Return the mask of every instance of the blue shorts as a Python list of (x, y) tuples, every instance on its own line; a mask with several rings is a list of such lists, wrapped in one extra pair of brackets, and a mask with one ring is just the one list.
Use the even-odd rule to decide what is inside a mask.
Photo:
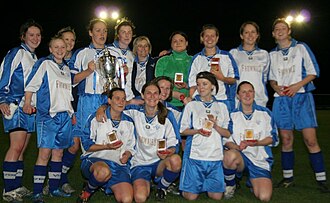
[(246, 157), (241, 151), (240, 153), (244, 161), (244, 167), (245, 165), (244, 172), (246, 172), (248, 174), (248, 178), (250, 179), (261, 178), (267, 178), (271, 179), (271, 172), (265, 169), (259, 167), (253, 164), (251, 160)]
[(32, 133), (30, 132), (35, 132), (35, 114), (30, 115), (23, 112), (22, 108), (20, 106), (15, 112), (12, 119), (8, 120), (3, 117), (4, 129), (4, 130), (7, 134), (8, 132), (17, 128), (25, 129), (27, 132)]
[(152, 164), (148, 165), (139, 166), (135, 166), (135, 167), (131, 169), (131, 176), (132, 182), (133, 182), (138, 179), (145, 179), (146, 181), (150, 181), (156, 177), (156, 174), (157, 168), (161, 160), (158, 161)]
[(181, 170), (180, 183), (179, 189), (182, 191), (197, 194), (205, 192), (221, 193), (225, 191), (225, 183), (223, 170), (222, 161), (205, 161), (190, 159), (188, 158), (183, 160), (183, 165)]
[(315, 128), (318, 126), (316, 116), (315, 105), (312, 93), (300, 93), (292, 97), (283, 96), (281, 97), (275, 97), (272, 110), (276, 124), (279, 129), (288, 130), (295, 130), (293, 129), (301, 130), (307, 128)]
[(72, 128), (72, 124), (71, 119), (68, 113), (66, 112), (60, 112), (62, 113), (57, 113), (54, 117), (46, 120), (41, 121), (37, 121), (37, 148), (59, 149), (64, 149), (69, 147), (73, 145)]
[(83, 95), (80, 95), (78, 101), (77, 111), (75, 115), (76, 115), (76, 125), (74, 125), (72, 134), (75, 136), (80, 137), (83, 135), (83, 131), (85, 127), (88, 123), (88, 119), (93, 115), (100, 106), (106, 103), (107, 103), (107, 95), (94, 94), (87, 94)]
[(106, 194), (110, 194), (113, 193), (111, 189), (112, 186), (119, 183), (124, 182), (131, 183), (130, 172), (129, 165), (124, 166), (120, 165), (119, 164), (109, 160), (106, 160), (98, 158), (87, 158), (82, 160), (81, 167), (82, 172), (83, 176), (87, 179), (89, 178), (91, 173), (90, 171), (90, 167), (95, 163), (101, 161), (101, 162), (105, 162), (109, 167), (112, 175), (108, 182), (107, 183), (103, 185)]

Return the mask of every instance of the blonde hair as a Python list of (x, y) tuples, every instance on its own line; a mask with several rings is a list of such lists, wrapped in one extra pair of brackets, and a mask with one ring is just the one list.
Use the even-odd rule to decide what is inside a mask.
[(148, 37), (146, 36), (140, 36), (136, 38), (135, 38), (133, 42), (133, 51), (134, 55), (137, 55), (137, 51), (138, 43), (142, 41), (143, 40), (145, 40), (147, 43), (149, 47), (149, 54), (151, 54), (152, 48), (151, 42), (150, 41)]

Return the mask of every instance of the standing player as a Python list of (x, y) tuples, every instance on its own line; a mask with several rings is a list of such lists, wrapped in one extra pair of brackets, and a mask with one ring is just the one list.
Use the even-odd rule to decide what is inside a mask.
[(190, 94), (190, 98), (193, 98), (196, 93), (197, 86), (196, 83), (196, 76), (199, 72), (206, 71), (213, 73), (216, 77), (219, 86), (219, 90), (215, 97), (218, 100), (224, 101), (228, 106), (231, 111), (235, 105), (235, 101), (234, 94), (231, 94), (231, 92), (236, 90), (236, 80), (239, 79), (238, 73), (238, 69), (235, 61), (230, 53), (226, 51), (220, 50), (217, 45), (219, 38), (219, 32), (217, 28), (213, 25), (208, 24), (203, 26), (202, 31), (200, 34), (200, 40), (204, 45), (204, 49), (193, 57), (193, 60), (190, 69), (188, 84), (190, 88), (189, 92)]
[[(135, 58), (133, 64), (132, 72), (130, 80), (132, 82), (126, 84), (126, 90), (129, 91), (128, 94), (134, 94), (134, 100), (135, 100), (134, 104), (143, 104), (143, 100), (141, 98), (141, 92), (142, 88), (145, 83), (150, 81), (155, 78), (155, 65), (158, 59), (158, 58), (151, 56), (152, 45), (148, 37), (144, 36), (140, 36), (135, 38), (133, 42), (133, 51)], [(132, 104), (133, 99), (129, 102)]]
[[(266, 83), (268, 79), (269, 67), (269, 55), (267, 51), (259, 48), (257, 44), (260, 38), (259, 26), (255, 22), (251, 21), (247, 21), (242, 24), (240, 28), (241, 45), (235, 49), (229, 50), (235, 60), (238, 67), (240, 79), (236, 81), (238, 85), (242, 81), (248, 81), (254, 85), (255, 91), (255, 100), (257, 104), (266, 107), (268, 99), (267, 91), (266, 87)], [(236, 97), (236, 108), (238, 105), (238, 101)]]
[[(3, 116), (4, 132), (9, 133), (10, 141), (10, 145), (3, 162), (3, 174), (4, 182), (3, 199), (8, 202), (15, 201), (22, 201), (22, 197), (32, 194), (26, 187), (22, 186), (22, 181), (24, 169), (24, 165), (23, 161), (24, 157), (24, 152), (28, 144), (32, 132), (35, 132), (35, 115), (30, 115), (23, 112), (22, 108), (24, 104), (24, 89), (28, 78), (31, 72), (33, 66), (37, 59), (35, 52), (36, 48), (40, 45), (42, 36), (41, 35), (43, 30), (40, 24), (30, 20), (23, 24), (20, 28), (20, 35), (21, 45), (10, 50), (5, 57), (1, 65), (0, 72), (0, 109)], [(16, 110), (10, 109), (10, 105), (16, 107)], [(12, 118), (6, 117), (12, 114)]]
[(315, 106), (313, 96), (311, 92), (316, 88), (312, 81), (319, 76), (319, 68), (314, 55), (310, 49), (305, 43), (297, 41), (291, 37), (291, 26), (283, 19), (276, 19), (273, 24), (272, 30), (272, 34), (276, 41), (277, 45), (270, 53), (271, 64), (269, 77), (270, 83), (275, 92), (275, 97), (273, 107), (274, 118), (280, 133), (282, 141), (282, 154), (281, 154), (283, 174), (284, 178), (275, 186), (287, 188), (294, 185), (293, 175), (294, 161), (294, 157), (293, 144), (294, 138), (293, 129), (301, 131), (306, 146), (309, 152), (309, 158), (314, 171), (316, 180), (322, 192), (330, 192), (326, 184), (326, 173), (324, 164), (323, 155), (317, 140), (316, 130), (317, 126)]
[[(131, 77), (134, 59), (134, 55), (132, 51), (130, 50), (129, 45), (132, 41), (132, 39), (134, 35), (134, 31), (135, 27), (132, 21), (131, 21), (127, 18), (123, 18), (119, 20), (118, 20), (116, 25), (115, 28), (115, 38), (114, 42), (108, 47), (112, 50), (111, 54), (117, 57), (117, 59), (122, 66), (124, 70), (124, 75), (125, 81), (119, 81), (119, 83), (125, 83), (123, 84), (131, 83)], [(126, 93), (130, 93), (131, 89), (127, 89), (131, 86), (126, 86), (125, 91)], [(130, 100), (134, 97), (131, 95), (127, 94), (127, 99)]]
[[(189, 96), (188, 78), (189, 74), (189, 68), (191, 64), (192, 56), (188, 55), (187, 51), (188, 43), (188, 36), (184, 32), (180, 31), (176, 31), (171, 34), (170, 38), (171, 48), (171, 53), (168, 55), (162, 57), (157, 61), (156, 66), (155, 75), (156, 77), (161, 76), (167, 76), (175, 82), (171, 97), (170, 104), (178, 108), (183, 109), (184, 105), (182, 97), (183, 99)], [(179, 77), (180, 80), (176, 81)]]
[(75, 136), (79, 136), (83, 135), (83, 130), (89, 118), (96, 110), (101, 104), (107, 103), (107, 97), (104, 93), (104, 89), (103, 89), (105, 82), (101, 77), (97, 71), (95, 71), (96, 65), (94, 59), (96, 59), (98, 55), (106, 46), (105, 44), (107, 39), (108, 33), (107, 23), (101, 19), (92, 19), (89, 23), (88, 29), (89, 35), (91, 39), (91, 43), (86, 47), (77, 50), (72, 57), (69, 63), (70, 69), (74, 76), (73, 83), (78, 85), (78, 95), (79, 95), (76, 115), (77, 121), (76, 125), (74, 125), (73, 134)]
[[(67, 193), (71, 193), (75, 192), (74, 188), (69, 184), (68, 177), (68, 172), (72, 166), (75, 159), (76, 154), (80, 148), (80, 139), (74, 135), (73, 134), (74, 145), (73, 145), (66, 150), (64, 151), (62, 160), (63, 164), (60, 185), (62, 190)], [(73, 54), (73, 49), (75, 45), (76, 39), (76, 34), (74, 30), (70, 27), (67, 27), (60, 29), (57, 34), (60, 37), (64, 40), (67, 46), (67, 51), (64, 60), (68, 65), (70, 61)], [(77, 94), (78, 88), (76, 85), (72, 90), (73, 100), (72, 105), (75, 113), (77, 112), (78, 95)], [(76, 123), (76, 118), (75, 114), (74, 114), (72, 118), (74, 126)]]
[[(62, 161), (63, 161), (62, 171), (60, 185), (62, 190), (67, 193), (71, 193), (75, 192), (74, 188), (69, 184), (68, 179), (68, 172), (72, 166), (75, 159), (75, 155), (80, 148), (80, 141), (79, 137), (73, 137), (74, 143), (74, 145), (73, 145), (66, 150), (64, 150)], [(73, 54), (73, 49), (75, 45), (76, 37), (75, 31), (70, 27), (71, 26), (60, 29), (57, 34), (57, 35), (64, 40), (67, 46), (66, 54), (65, 55), (64, 59), (66, 63), (68, 65)], [(77, 110), (77, 103), (78, 98), (77, 91), (77, 86), (75, 86), (72, 90), (73, 99), (72, 104), (75, 113)], [(46, 195), (49, 193), (49, 187), (48, 180), (43, 190), (43, 194)], [(74, 114), (72, 117), (72, 123), (75, 124), (76, 120), (76, 118)]]
[(25, 102), (22, 110), (27, 114), (31, 114), (33, 110), (31, 103), (32, 94), (37, 93), (37, 114), (36, 118), (37, 126), (37, 135), (38, 139), (37, 146), (39, 148), (37, 160), (34, 169), (34, 181), (33, 202), (43, 202), (42, 188), (46, 177), (48, 163), (50, 158), (48, 174), (50, 195), (58, 197), (68, 197), (71, 195), (64, 192), (59, 188), (62, 169), (62, 162), (63, 150), (69, 147), (73, 144), (72, 133), (72, 125), (71, 118), (74, 112), (71, 104), (72, 98), (71, 75), (70, 70), (64, 61), (66, 50), (66, 44), (62, 38), (55, 36), (49, 41), (49, 50), (51, 54), (47, 57), (38, 60), (34, 66), (32, 71), (28, 79), (25, 91)]

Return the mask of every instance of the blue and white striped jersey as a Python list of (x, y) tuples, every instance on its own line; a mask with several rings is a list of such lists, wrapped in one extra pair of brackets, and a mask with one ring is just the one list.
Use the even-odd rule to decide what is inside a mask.
[(118, 41), (114, 41), (109, 47), (110, 50), (112, 51), (111, 54), (116, 57), (120, 65), (126, 64), (126, 65), (128, 68), (128, 73), (126, 76), (125, 91), (127, 99), (128, 100), (132, 99), (134, 96), (133, 92), (131, 89), (131, 78), (134, 60), (135, 57), (132, 51), (128, 48), (124, 50), (124, 49), (119, 48), (119, 46)]
[[(11, 103), (15, 101), (20, 104), (21, 108), (24, 104), (24, 93), (25, 93), (24, 89), (26, 85), (27, 80), (32, 70), (33, 66), (37, 60), (35, 54), (30, 51), (26, 44), (22, 43), (19, 47), (15, 47), (8, 52), (1, 64), (0, 71), (0, 103)], [(33, 94), (32, 102), (35, 104), (35, 94)]]
[[(229, 52), (221, 50), (217, 47), (217, 50), (215, 55), (211, 57), (207, 57), (205, 54), (205, 48), (194, 56), (192, 62), (189, 72), (189, 76), (188, 83), (189, 87), (196, 86), (197, 86), (196, 81), (196, 77), (198, 73), (204, 71), (209, 71), (210, 73), (211, 67), (211, 58), (220, 58), (220, 67), (222, 72), (225, 77), (229, 77), (237, 79), (239, 79), (239, 75), (237, 66), (235, 61), (231, 54)], [(218, 81), (219, 86), (219, 90), (218, 92), (215, 96), (217, 100), (227, 100), (232, 97), (230, 93), (230, 90), (231, 86), (219, 80)], [(194, 95), (198, 94), (197, 93), (197, 90), (196, 90)], [(234, 85), (235, 90), (236, 89), (236, 85)], [(232, 101), (234, 101), (234, 98), (232, 98)]]
[[(180, 124), (180, 133), (187, 129), (202, 129), (204, 120), (208, 119), (207, 115), (211, 114), (215, 117), (217, 117), (217, 125), (223, 128), (230, 130), (230, 120), (229, 113), (226, 103), (216, 101), (214, 96), (213, 102), (205, 102), (201, 101), (200, 96), (196, 95), (194, 100), (193, 100), (186, 105), (182, 113), (182, 118)], [(212, 129), (211, 135), (207, 137), (200, 134), (196, 134), (191, 136), (187, 136), (185, 149), (184, 153), (184, 157), (188, 157), (192, 159), (207, 161), (219, 161), (223, 160), (223, 139), (221, 135), (213, 128)]]
[(224, 141), (225, 143), (230, 142), (240, 145), (240, 143), (244, 138), (245, 130), (252, 130), (254, 136), (259, 140), (261, 140), (267, 137), (272, 137), (273, 140), (273, 144), (269, 146), (258, 146), (248, 147), (242, 151), (246, 156), (250, 160), (256, 165), (266, 170), (271, 171), (271, 165), (273, 162), (273, 158), (271, 148), (271, 146), (277, 146), (279, 142), (277, 131), (274, 120), (272, 119), (272, 115), (270, 110), (265, 107), (259, 106), (254, 103), (253, 108), (253, 112), (249, 117), (245, 116), (241, 109), (241, 106), (235, 109), (230, 115), (233, 123), (232, 134), (229, 138), (225, 138)]
[(136, 166), (147, 165), (154, 163), (160, 160), (157, 154), (157, 144), (159, 139), (165, 139), (167, 148), (176, 147), (178, 145), (180, 138), (179, 130), (175, 119), (172, 112), (168, 110), (168, 114), (166, 119), (164, 125), (158, 122), (158, 116), (151, 118), (147, 118), (145, 112), (144, 106), (128, 105), (124, 112), (131, 116), (134, 121), (136, 130), (136, 153), (131, 160), (132, 168)]
[[(108, 119), (104, 123), (96, 121), (95, 114), (91, 116), (88, 122), (88, 124), (84, 129), (83, 136), (81, 137), (81, 141), (83, 148), (83, 153), (81, 156), (82, 159), (89, 157), (98, 158), (115, 162), (121, 165), (127, 165), (121, 163), (120, 159), (122, 155), (125, 151), (130, 151), (133, 157), (135, 153), (135, 145), (136, 141), (135, 136), (135, 132), (133, 120), (129, 116), (124, 113), (121, 114), (121, 121), (112, 121), (110, 113), (110, 107), (108, 107), (106, 111), (106, 115)], [(123, 145), (119, 148), (115, 150), (104, 150), (93, 152), (87, 152), (90, 147), (95, 144), (99, 144), (100, 145), (110, 143), (107, 137), (107, 133), (115, 131), (118, 139), (122, 141)]]
[[(240, 77), (237, 81), (237, 85), (243, 81), (247, 81), (251, 83), (254, 87), (255, 93), (255, 100), (257, 104), (265, 107), (268, 100), (268, 96), (266, 86), (267, 80), (268, 82), (268, 77), (270, 61), (269, 53), (265, 50), (261, 49), (257, 47), (252, 51), (247, 51), (243, 50), (242, 44), (238, 47), (230, 50), (230, 52), (235, 60), (238, 67)], [(236, 99), (236, 105), (238, 102), (236, 97)]]
[[(296, 41), (295, 39), (291, 39), (292, 41), (291, 46), (285, 49), (281, 49), (278, 47), (274, 48), (270, 53), (270, 61), (271, 59), (270, 69), (269, 80), (277, 81), (278, 86), (289, 86), (296, 83), (301, 81), (308, 75), (314, 75), (317, 77), (319, 77), (320, 72), (318, 64), (314, 55), (310, 49), (305, 43)], [(306, 85), (300, 89), (299, 89), (297, 93), (309, 92), (315, 89), (313, 82), (311, 82)], [(279, 95), (275, 92), (274, 96), (276, 97)]]
[[(75, 52), (71, 58), (69, 65), (73, 76), (87, 69), (88, 69), (88, 63), (93, 60), (96, 59), (98, 52), (99, 54), (102, 50), (101, 49), (97, 49), (91, 44), (87, 47), (79, 49)], [(105, 91), (104, 90), (103, 88), (106, 82), (106, 79), (101, 76), (100, 75), (97, 71), (94, 71), (93, 73), (88, 76), (78, 84), (78, 95), (91, 94), (101, 94)], [(110, 49), (110, 54), (114, 56), (114, 54)]]
[(63, 112), (68, 112), (71, 116), (74, 112), (72, 107), (71, 102), (73, 99), (72, 94), (72, 90), (71, 77), (70, 70), (66, 63), (58, 64), (55, 62), (52, 55), (47, 56), (49, 57), (44, 57), (38, 60), (33, 67), (33, 69), (28, 79), (27, 84), (25, 91), (37, 93), (37, 101), (38, 117), (42, 120), (44, 118), (48, 118), (48, 116), (54, 117), (56, 113)]

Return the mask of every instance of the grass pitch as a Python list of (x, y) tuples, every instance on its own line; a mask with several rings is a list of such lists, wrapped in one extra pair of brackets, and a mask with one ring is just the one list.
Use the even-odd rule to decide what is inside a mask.
[[(320, 193), (317, 189), (317, 186), (313, 172), (309, 162), (308, 153), (302, 139), (301, 132), (295, 132), (295, 140), (294, 144), (295, 156), (295, 167), (294, 169), (295, 187), (284, 189), (274, 189), (272, 200), (269, 202), (284, 203), (293, 203), (297, 202), (302, 203), (316, 202), (318, 203), (329, 202), (330, 198), (330, 193), (324, 194)], [(319, 127), (317, 131), (318, 135), (318, 140), (324, 155), (325, 164), (329, 175), (330, 165), (330, 110), (317, 110)], [(48, 203), (55, 203), (59, 202), (64, 203), (71, 203), (75, 201), (81, 190), (83, 181), (80, 171), (80, 160), (78, 155), (77, 157), (74, 166), (69, 173), (69, 179), (70, 183), (77, 191), (69, 198), (56, 198), (46, 197), (45, 200)], [(37, 156), (36, 139), (36, 135), (33, 134), (30, 141), (29, 146), (25, 154), (24, 186), (32, 190), (33, 186), (33, 169)], [(229, 200), (222, 200), (222, 202), (238, 202), (242, 203), (259, 202), (254, 196), (245, 186), (245, 178), (241, 183), (241, 188), (236, 192), (235, 197)], [(282, 176), (280, 157), (280, 149), (281, 145), (277, 146), (279, 147), (273, 148), (273, 152), (275, 160), (274, 167), (272, 172), (273, 178), (273, 182), (277, 182), (281, 180)], [(1, 131), (0, 138), (0, 157), (2, 162), (3, 160), (9, 144), (8, 134), (3, 133), (2, 121), (0, 127)], [(107, 196), (99, 191), (91, 198), (90, 202), (96, 203), (100, 202), (115, 202), (114, 196)], [(166, 202), (188, 202), (181, 197), (169, 194), (167, 196)], [(217, 202), (209, 199), (205, 194), (201, 194), (197, 202)], [(154, 196), (154, 192), (153, 190), (148, 202), (156, 202)], [(0, 190), (3, 191), (3, 181), (1, 177), (0, 184)], [(1, 163), (0, 171), (2, 175), (2, 165)], [(32, 202), (27, 199), (23, 202)], [(0, 202), (4, 202), (3, 201), (1, 196)]]

